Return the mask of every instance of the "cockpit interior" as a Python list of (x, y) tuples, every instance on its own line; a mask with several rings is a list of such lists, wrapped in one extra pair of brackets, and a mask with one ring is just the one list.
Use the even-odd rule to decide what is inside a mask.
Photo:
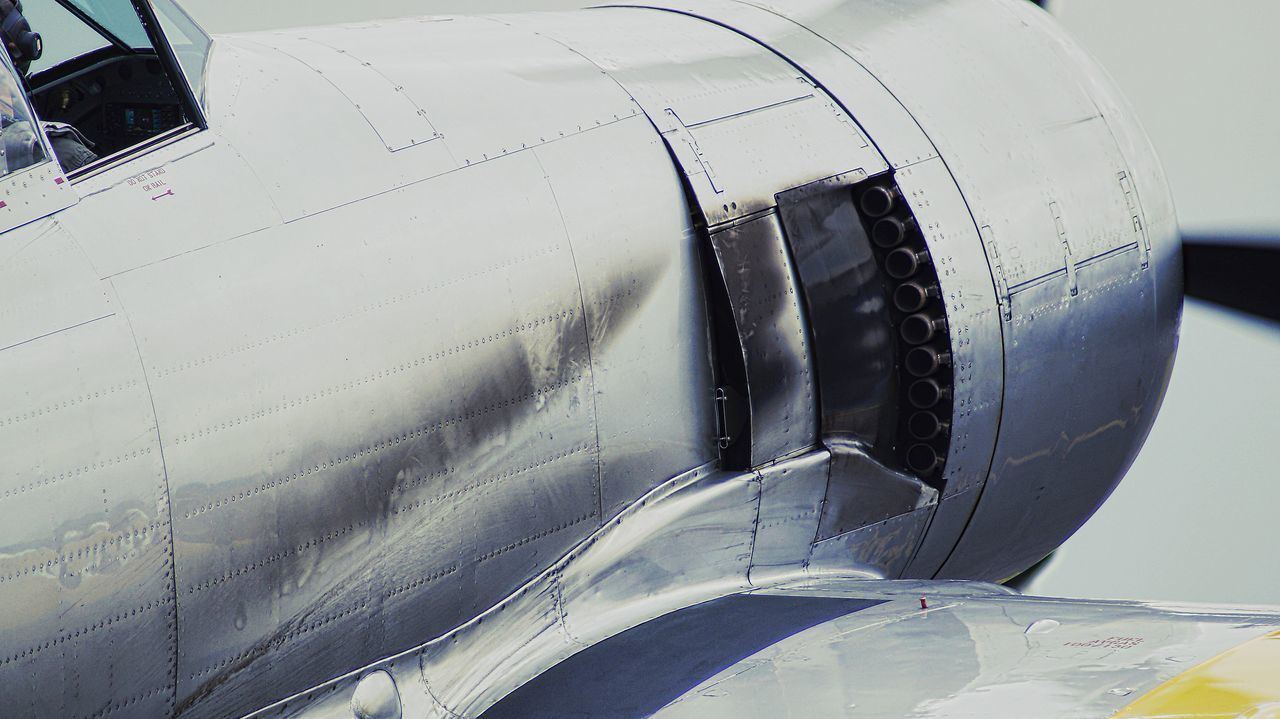
[(72, 67), (61, 67), (33, 78), (32, 98), (36, 115), (42, 120), (71, 124), (92, 141), (99, 156), (107, 156), (185, 124), (182, 106), (160, 64), (156, 59), (143, 54), (117, 55), (112, 47), (108, 52), (99, 51), (74, 63)]
[[(211, 43), (207, 35), (171, 0), (27, 0), (17, 5), (44, 46), (37, 59), (31, 61), (24, 80), (35, 116), (42, 123), (64, 123), (75, 128), (99, 158), (108, 158), (144, 144), (160, 136), (201, 124), (199, 106), (202, 101), (204, 64)], [(20, 73), (28, 64), (13, 56)]]

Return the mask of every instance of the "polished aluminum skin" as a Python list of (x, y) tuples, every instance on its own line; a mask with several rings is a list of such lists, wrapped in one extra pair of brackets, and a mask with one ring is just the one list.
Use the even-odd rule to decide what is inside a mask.
[[(1257, 608), (1221, 608), (1022, 597), (1000, 586), (970, 582), (827, 579), (800, 581), (744, 592), (672, 612), (597, 643), (514, 691), (481, 715), (485, 719), (550, 719), (569, 716), (652, 717), (849, 717), (855, 719), (959, 719), (963, 717), (1142, 717), (1146, 719), (1270, 716), (1275, 710), (1274, 645), (1280, 638), (1280, 614)], [(1173, 692), (1195, 696), (1190, 705), (1167, 701)], [(1195, 681), (1205, 667), (1222, 666), (1210, 680)]]
[[(960, 583), (945, 585), (889, 582), (887, 591), (865, 592), (865, 582), (837, 582), (817, 589), (799, 584), (762, 592), (755, 596), (810, 599), (863, 598), (884, 603), (810, 627), (724, 669), (685, 692), (653, 715), (659, 719), (741, 717), (825, 717), (934, 719), (1052, 717), (1110, 717), (1142, 695), (1195, 666), (1241, 644), (1274, 633), (1280, 625), (1280, 615), (1260, 610), (1217, 610), (1205, 607), (1171, 607), (1133, 602), (1106, 603), (1008, 596), (988, 586)], [(922, 610), (918, 601), (923, 594), (928, 606)]]
[[(997, 581), (1026, 568), (1064, 541), (1118, 482), (1148, 432), (1171, 368), (1180, 306), (1179, 259), (1168, 189), (1144, 135), (1107, 80), (1042, 12), (1021, 1), (685, 0), (541, 15), (418, 19), (218, 37), (208, 61), (205, 96), (208, 127), (84, 179), (0, 237), (0, 518), (0, 703), (6, 716), (476, 716), (559, 661), (651, 618), (725, 595), (801, 580), (957, 577)], [(881, 315), (847, 300), (888, 301), (864, 285), (874, 262), (820, 284), (797, 263), (796, 248), (848, 241), (856, 185), (892, 181), (930, 256), (953, 372), (947, 456), (939, 477), (916, 476), (885, 450), (888, 434), (855, 431), (907, 410), (892, 401), (820, 392), (873, 366), (891, 390), (903, 351), (895, 341), (815, 342), (815, 323)], [(817, 186), (842, 188), (819, 213), (806, 205)], [(872, 423), (839, 424), (855, 404)]]

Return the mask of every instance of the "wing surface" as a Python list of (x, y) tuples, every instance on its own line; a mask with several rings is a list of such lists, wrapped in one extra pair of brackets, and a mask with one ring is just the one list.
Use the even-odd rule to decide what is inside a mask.
[(823, 717), (912, 718), (1071, 717), (1075, 718), (1274, 717), (1280, 709), (1280, 618), (1274, 611), (1040, 598), (1013, 594), (1001, 587), (972, 583), (851, 581), (800, 584), (731, 596), (660, 617), (582, 651), (505, 698), (483, 715), (487, 719), (514, 717), (639, 717), (682, 718)]

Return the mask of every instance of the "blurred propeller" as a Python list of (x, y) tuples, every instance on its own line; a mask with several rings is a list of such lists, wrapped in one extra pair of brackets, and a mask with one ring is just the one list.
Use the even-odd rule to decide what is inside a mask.
[(1271, 320), (1280, 320), (1280, 237), (1184, 235), (1185, 292), (1189, 296)]

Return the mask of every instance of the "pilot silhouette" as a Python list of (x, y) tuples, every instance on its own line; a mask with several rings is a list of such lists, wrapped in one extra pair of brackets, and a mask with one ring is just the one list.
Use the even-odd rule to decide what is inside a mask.
[[(3, 133), (4, 157), (8, 172), (27, 166), (43, 158), (30, 123), (23, 108), (22, 91), (16, 78), (6, 76), (0, 84), (0, 112), (5, 116), (0, 121)], [(25, 76), (32, 62), (39, 59), (43, 52), (43, 42), (40, 34), (32, 30), (29, 22), (22, 14), (21, 0), (0, 0), (0, 35), (16, 68)], [(97, 156), (90, 148), (94, 145), (70, 124), (43, 122), (43, 128), (64, 171), (69, 173), (96, 160)]]

